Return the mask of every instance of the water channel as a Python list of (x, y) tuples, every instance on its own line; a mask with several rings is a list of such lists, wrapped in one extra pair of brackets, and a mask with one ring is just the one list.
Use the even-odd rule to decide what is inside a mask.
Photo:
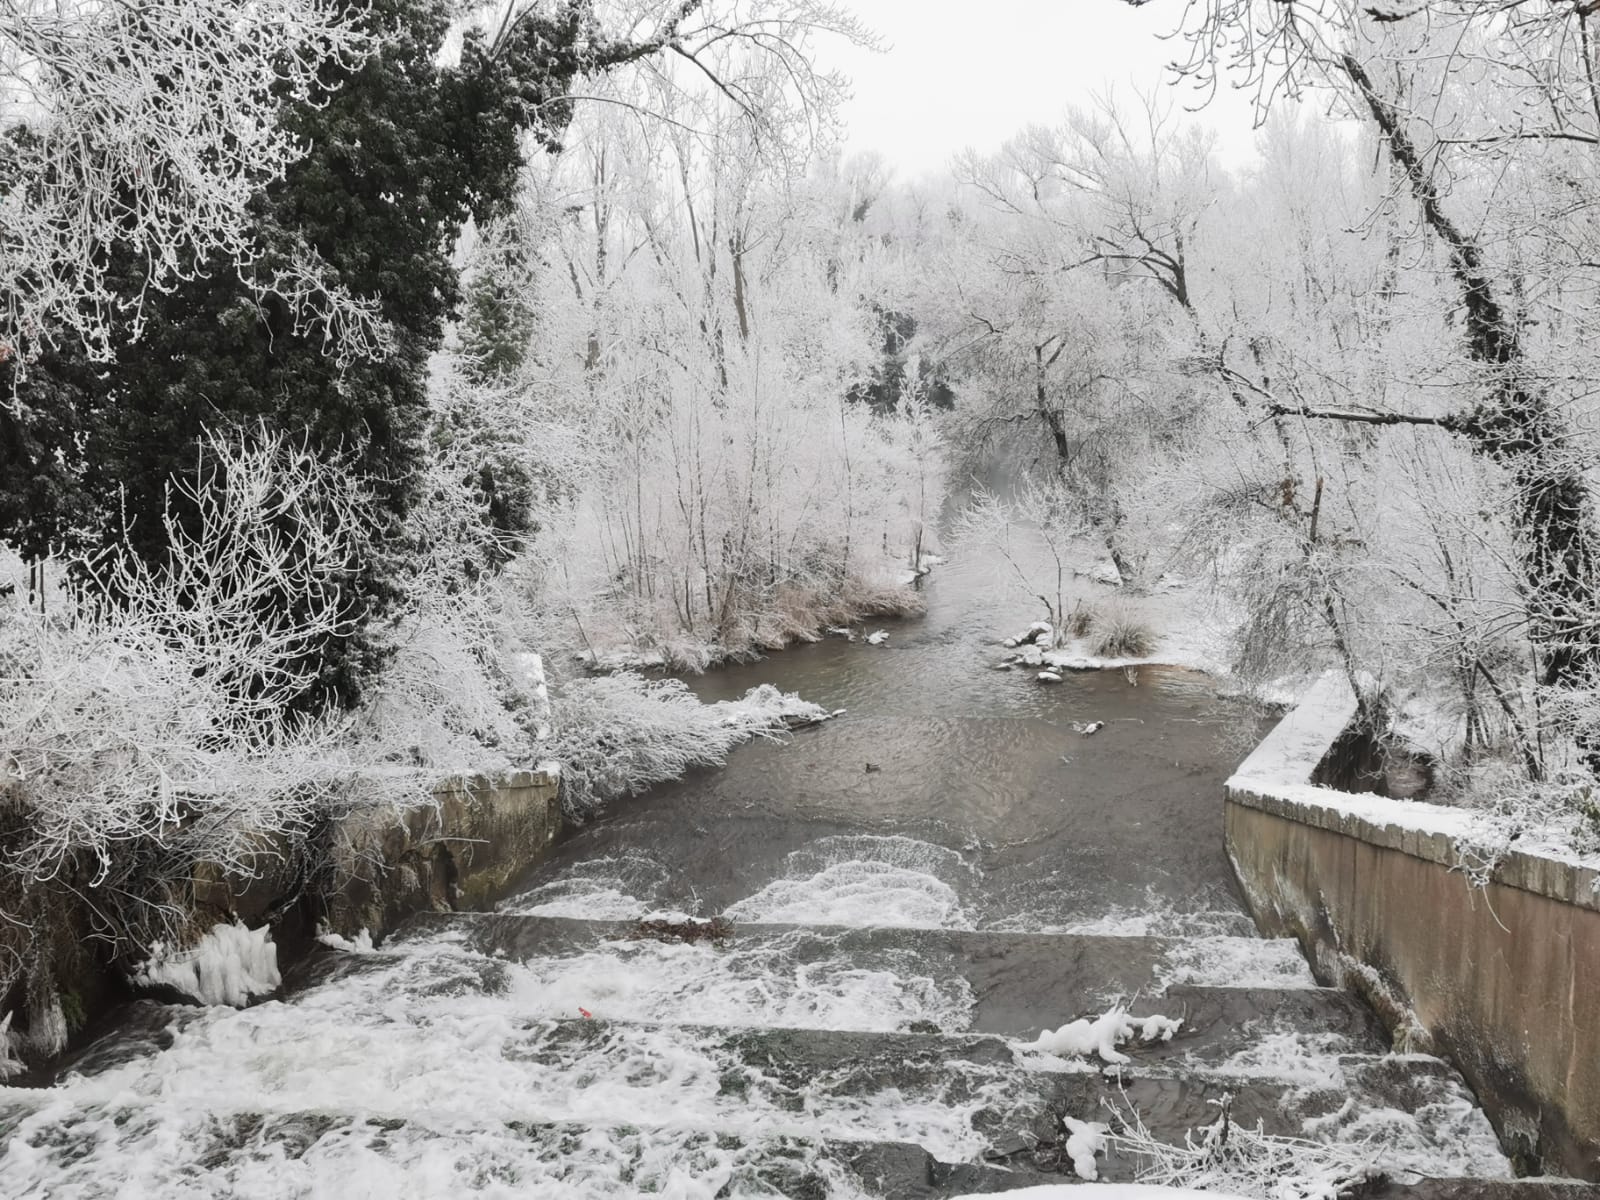
[[(763, 1197), (948, 1196), (1035, 1181), (1065, 1112), (1103, 1119), (1108, 1106), (1131, 1106), (1169, 1138), (1214, 1118), (1218, 1089), (1240, 1092), (1236, 1114), (1285, 1132), (1383, 1140), (1392, 1163), (1429, 1173), (1505, 1175), (1507, 1166), (1480, 1111), (1448, 1072), (1394, 1067), (1368, 1014), (1347, 996), (1317, 990), (1293, 944), (1254, 938), (1222, 848), (1221, 784), (1260, 724), (1195, 674), (1166, 668), (1072, 674), (1044, 685), (1028, 670), (997, 671), (1000, 636), (1037, 618), (1037, 601), (1004, 585), (1001, 563), (979, 553), (943, 565), (926, 581), (927, 617), (884, 623), (885, 644), (835, 637), (693, 679), (702, 698), (727, 699), (765, 682), (846, 713), (786, 741), (742, 747), (727, 764), (621, 803), (574, 834), (492, 915), (426, 915), (373, 953), (321, 955), (282, 997), (242, 1011), (148, 1005), (52, 1090), (0, 1089), (0, 1195), (33, 1198), (573, 1197)], [(1121, 998), (1184, 1015), (1185, 1037), (1149, 1048), (1143, 1075), (1106, 1080), (1098, 1064), (1029, 1057), (1026, 1038)], [(726, 915), (737, 933), (724, 944), (639, 939), (641, 917)], [(1132, 1178), (1133, 1163), (1108, 1156), (1108, 1177)]]

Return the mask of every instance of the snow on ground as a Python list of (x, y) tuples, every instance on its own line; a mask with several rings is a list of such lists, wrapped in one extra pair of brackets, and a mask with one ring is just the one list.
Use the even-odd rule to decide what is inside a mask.
[(252, 931), (240, 923), (215, 925), (190, 950), (172, 950), (158, 942), (153, 946), (150, 958), (136, 976), (135, 981), (142, 986), (166, 985), (203, 1004), (245, 1005), (253, 998), (274, 991), (281, 983), (276, 950), (267, 926)]
[(1108, 656), (1094, 653), (1093, 636), (1064, 638), (1061, 646), (1051, 647), (1056, 632), (1048, 622), (1036, 622), (1023, 631), (1004, 637), (1002, 645), (1015, 653), (1005, 661), (1013, 665), (1053, 672), (1119, 669), (1159, 665), (1181, 667), (1220, 677), (1227, 676), (1232, 655), (1231, 636), (1238, 617), (1209, 590), (1180, 577), (1163, 577), (1146, 593), (1126, 595), (1110, 573), (1093, 568), (1079, 572), (1093, 580), (1097, 588), (1087, 599), (1091, 603), (1116, 605), (1153, 634), (1155, 644), (1148, 654), (1137, 656)]
[(792, 728), (816, 724), (840, 714), (800, 698), (796, 693), (785, 694), (772, 684), (762, 684), (750, 689), (740, 700), (719, 701), (710, 706), (723, 714), (722, 721), (727, 725), (785, 724)]
[[(1004, 1193), (1008, 1200), (1248, 1200), (1233, 1194), (1140, 1184), (1113, 1184), (1084, 1182), (1070, 1185), (1048, 1185), (1011, 1190)], [(954, 1200), (993, 1200), (993, 1195), (971, 1194), (954, 1198)]]
[(899, 586), (911, 586), (927, 574), (935, 567), (944, 563), (946, 559), (942, 556), (925, 552), (920, 557), (916, 568), (907, 568), (896, 580)]

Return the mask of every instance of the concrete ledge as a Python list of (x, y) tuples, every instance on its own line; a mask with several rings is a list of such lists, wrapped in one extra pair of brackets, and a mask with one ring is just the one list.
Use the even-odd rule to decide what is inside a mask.
[(404, 810), (359, 810), (337, 827), (331, 851), (333, 879), (327, 895), (327, 922), (334, 931), (350, 936), (365, 927), (377, 938), (417, 911), (487, 910), (517, 873), (543, 860), (562, 829), (558, 775), (544, 771), (518, 771), (500, 778), (480, 776), (452, 781), (434, 790), (431, 803)]
[[(1355, 702), (1343, 680), (1331, 675), (1321, 680), (1260, 744), (1226, 783), (1228, 801), (1394, 850), (1454, 869), (1478, 864), (1470, 848), (1472, 829), (1470, 816), (1462, 810), (1429, 803), (1342, 792), (1310, 783), (1324, 755), (1355, 714)], [(1510, 850), (1500, 858), (1492, 874), (1495, 882), (1600, 913), (1600, 872), (1571, 860)]]
[(1336, 792), (1309, 782), (1355, 711), (1344, 681), (1329, 677), (1269, 735), (1226, 784), (1226, 843), (1252, 912), (1264, 933), (1298, 937), (1321, 983), (1350, 988), (1368, 997), (1400, 1043), (1449, 1054), (1474, 1087), (1513, 1158), (1522, 1166), (1600, 1179), (1600, 899), (1594, 892), (1595, 872), (1570, 862), (1526, 854), (1509, 855), (1484, 889), (1473, 888), (1457, 868), (1471, 861), (1469, 814), (1437, 805)]
[[(545, 859), (563, 829), (557, 770), (537, 769), (451, 781), (411, 808), (358, 809), (306, 842), (264, 841), (254, 875), (235, 875), (202, 863), (169, 887), (170, 904), (182, 917), (185, 945), (219, 922), (242, 921), (252, 928), (271, 925), (282, 968), (310, 949), (319, 922), (348, 937), (365, 928), (378, 938), (412, 915), (426, 911), (489, 909), (518, 873)], [(0, 994), (0, 1014), (14, 1012), (13, 1028), (24, 1031), (27, 1058), (36, 1064), (61, 1052), (63, 1035), (77, 1035), (128, 996), (128, 977), (135, 964), (111, 957), (112, 945), (95, 935), (93, 887), (71, 880), (52, 889), (35, 888), (14, 896), (0, 896), (0, 908), (31, 917), (30, 925), (0, 928), (0, 948), (24, 957), (26, 971), (9, 993)]]

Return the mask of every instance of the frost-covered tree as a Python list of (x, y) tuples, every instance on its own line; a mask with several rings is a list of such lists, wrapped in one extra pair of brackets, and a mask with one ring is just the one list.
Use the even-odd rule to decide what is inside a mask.
[(546, 604), (566, 618), (568, 630), (604, 661), (618, 651), (695, 665), (804, 636), (863, 613), (915, 603), (898, 585), (926, 539), (940, 486), (929, 460), (935, 438), (926, 411), (880, 417), (852, 398), (876, 359), (868, 243), (828, 178), (830, 159), (807, 148), (830, 121), (837, 83), (824, 77), (793, 79), (738, 47), (706, 60), (718, 80), (739, 79), (736, 97), (679, 67), (614, 78), (601, 98), (580, 107), (564, 153), (536, 187), (553, 233), (541, 249), (541, 328), (526, 386), (543, 394), (550, 420), (582, 431), (584, 471), (572, 495), (552, 513), (535, 544)]
[[(570, 93), (614, 68), (644, 70), (656, 54), (712, 62), (706, 47), (757, 45), (788, 26), (728, 4), (659, 4), (626, 8), (575, 2), (523, 5), (456, 29), (450, 9), (417, 0), (339, 6), (367, 53), (357, 59), (323, 55), (300, 93), (288, 93), (277, 127), (298, 147), (295, 159), (255, 197), (248, 214), (253, 257), (243, 268), (218, 249), (166, 292), (146, 294), (140, 256), (111, 246), (103, 281), (118, 296), (144, 295), (142, 333), (122, 311), (109, 365), (90, 366), (81, 347), (50, 348), (20, 374), (15, 362), (0, 368), (0, 384), (15, 385), (9, 437), (0, 441), (0, 511), (16, 510), (16, 535), (87, 549), (128, 535), (137, 554), (155, 565), (165, 555), (165, 480), (184, 470), (204, 428), (233, 424), (308, 434), (317, 453), (350, 463), (369, 483), (377, 502), (355, 594), (363, 612), (349, 637), (333, 639), (325, 651), (325, 693), (352, 703), (383, 656), (366, 632), (384, 611), (404, 601), (411, 541), (404, 525), (421, 485), (427, 425), (426, 368), (460, 302), (454, 247), (465, 225), (490, 223), (510, 210), (530, 148), (554, 146), (570, 111)], [(307, 315), (324, 285), (369, 301), (393, 352), (350, 357)], [(515, 480), (492, 481), (496, 463), (484, 463), (496, 519), (527, 524)], [(42, 463), (52, 483), (44, 489), (27, 483)]]
[(1450, 403), (1429, 411), (1357, 401), (1329, 406), (1275, 393), (1268, 404), (1274, 414), (1376, 427), (1417, 426), (1458, 437), (1510, 483), (1502, 493), (1521, 571), (1528, 629), (1537, 647), (1539, 680), (1557, 690), (1583, 684), (1596, 665), (1596, 529), (1580, 420), (1591, 349), (1582, 327), (1593, 284), (1595, 145), (1600, 143), (1600, 87), (1596, 83), (1594, 8), (1532, 0), (1490, 6), (1447, 0), (1390, 6), (1328, 0), (1289, 5), (1252, 0), (1207, 0), (1186, 7), (1184, 32), (1193, 53), (1182, 70), (1205, 85), (1231, 70), (1253, 83), (1262, 106), (1309, 88), (1328, 88), (1346, 113), (1369, 129), (1383, 150), (1391, 184), (1382, 210), (1395, 216), (1402, 277), (1437, 280), (1449, 287), (1458, 320), (1453, 344), (1440, 345), (1441, 363), (1457, 355)]
[[(109, 359), (120, 332), (136, 337), (147, 317), (144, 301), (218, 264), (247, 270), (262, 251), (249, 206), (263, 189), (304, 156), (307, 146), (283, 118), (287, 109), (320, 93), (329, 65), (354, 70), (372, 47), (350, 9), (320, 0), (273, 0), (241, 6), (228, 0), (162, 0), (134, 5), (96, 0), (13, 0), (0, 9), (0, 311), (0, 362), (23, 362), (64, 338), (76, 340), (97, 360)], [(366, 316), (322, 274), (316, 262), (304, 256), (255, 281), (317, 311), (323, 323)], [(355, 347), (372, 331), (349, 329)]]
[(1146, 98), (1140, 117), (1106, 100), (1097, 110), (1073, 112), (1061, 126), (1030, 128), (991, 157), (965, 156), (955, 166), (960, 189), (946, 216), (917, 306), (922, 350), (939, 362), (961, 397), (955, 417), (968, 452), (991, 456), (1000, 445), (1022, 459), (1044, 487), (1075, 503), (1074, 521), (1098, 529), (1123, 574), (1133, 581), (1145, 572), (1152, 523), (1139, 512), (1145, 489), (1177, 447), (1192, 443), (1203, 430), (1208, 392), (1188, 377), (1204, 337), (1195, 265), (1202, 250), (1201, 228), (1217, 195), (1205, 141), (1179, 129), (1157, 102)]

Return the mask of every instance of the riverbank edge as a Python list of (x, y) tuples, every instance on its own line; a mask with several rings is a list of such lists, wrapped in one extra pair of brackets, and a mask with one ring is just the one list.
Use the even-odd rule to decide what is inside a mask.
[[(408, 808), (362, 807), (328, 823), (316, 839), (312, 855), (268, 846), (258, 858), (258, 871), (249, 878), (200, 868), (176, 887), (172, 902), (182, 913), (189, 941), (197, 941), (217, 925), (240, 923), (251, 928), (270, 927), (280, 973), (286, 973), (318, 947), (317, 935), (324, 930), (352, 939), (364, 930), (376, 940), (419, 911), (489, 911), (518, 875), (548, 858), (568, 828), (561, 807), (559, 769), (546, 767), (453, 779), (436, 786), (429, 797)], [(94, 937), (92, 888), (36, 898), (30, 962), (12, 1011), (13, 1047), (29, 1069), (25, 1077), (48, 1077), (53, 1063), (114, 1026), (116, 1009), (140, 993), (130, 980), (136, 964), (114, 958), (112, 945)]]
[(1363, 994), (1385, 1022), (1399, 1049), (1441, 1053), (1451, 1058), (1476, 1091), (1513, 1162), (1524, 1172), (1559, 1171), (1590, 1180), (1600, 1179), (1600, 910), (1595, 870), (1526, 852), (1507, 855), (1480, 889), (1462, 872), (1480, 866), (1468, 843), (1470, 814), (1436, 805), (1342, 792), (1312, 782), (1355, 715), (1355, 699), (1341, 677), (1321, 679), (1250, 755), (1225, 785), (1225, 845), (1252, 913), (1264, 935), (1297, 937), (1320, 983)]
[(680, 647), (645, 649), (621, 647), (605, 651), (591, 648), (574, 652), (573, 661), (592, 674), (632, 671), (701, 674), (726, 666), (751, 662), (793, 647), (819, 643), (836, 630), (878, 620), (899, 622), (924, 616), (927, 608), (918, 585), (932, 567), (920, 571), (909, 581), (869, 591), (854, 598), (835, 597), (808, 605), (806, 617), (784, 622), (781, 627), (753, 636), (743, 648), (728, 648), (715, 643), (693, 643), (693, 654)]

